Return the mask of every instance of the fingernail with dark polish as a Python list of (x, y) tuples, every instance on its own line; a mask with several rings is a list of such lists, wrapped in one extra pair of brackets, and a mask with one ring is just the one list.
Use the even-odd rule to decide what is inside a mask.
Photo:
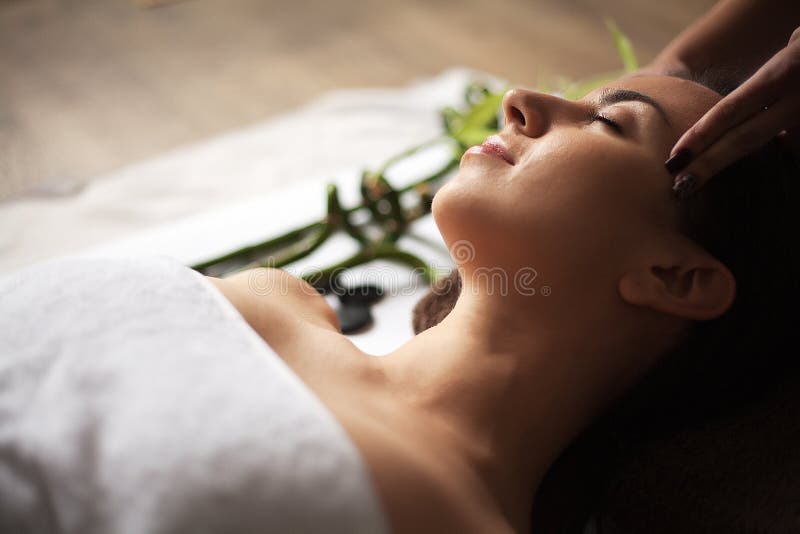
[(687, 165), (691, 161), (692, 157), (691, 151), (686, 148), (680, 150), (666, 161), (665, 165), (668, 172), (673, 175)]
[(672, 190), (677, 197), (682, 200), (687, 198), (693, 191), (698, 181), (696, 176), (692, 174), (687, 174), (680, 177), (675, 180)]

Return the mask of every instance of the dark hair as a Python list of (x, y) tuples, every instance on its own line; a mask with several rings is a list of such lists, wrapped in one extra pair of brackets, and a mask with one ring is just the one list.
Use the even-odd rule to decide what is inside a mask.
[[(552, 465), (534, 497), (532, 532), (557, 534), (582, 533), (589, 518), (608, 505), (608, 489), (613, 478), (629, 458), (646, 443), (654, 443), (684, 428), (699, 428), (761, 399), (780, 379), (794, 376), (800, 365), (792, 346), (794, 309), (800, 301), (800, 261), (795, 243), (800, 227), (796, 202), (800, 201), (800, 166), (792, 154), (774, 138), (764, 147), (729, 166), (688, 199), (681, 201), (683, 232), (729, 268), (737, 281), (737, 295), (730, 309), (718, 319), (693, 323), (686, 341), (670, 354), (665, 355), (651, 372), (573, 442)], [(435, 291), (416, 305), (414, 325), (417, 332), (437, 323), (444, 315), (436, 305), (436, 298), (449, 310), (452, 306)], [(708, 71), (699, 74), (669, 73), (707, 86), (724, 96), (737, 87), (724, 72)], [(454, 272), (448, 285), (456, 290), (460, 285), (453, 283)]]

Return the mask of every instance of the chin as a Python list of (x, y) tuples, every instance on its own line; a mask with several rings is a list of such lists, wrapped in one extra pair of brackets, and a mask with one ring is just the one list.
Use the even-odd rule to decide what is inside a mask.
[(448, 217), (450, 200), (449, 202), (449, 189), (451, 188), (452, 180), (440, 188), (433, 197), (431, 207), (431, 214), (438, 229), (444, 236), (443, 227), (442, 229), (443, 223)]
[(453, 182), (454, 178), (437, 191), (433, 198), (431, 211), (435, 224), (446, 243), (461, 239), (464, 234), (468, 233), (468, 223), (469, 213), (474, 211), (474, 207), (470, 207), (471, 202), (467, 201), (468, 195), (460, 185)]

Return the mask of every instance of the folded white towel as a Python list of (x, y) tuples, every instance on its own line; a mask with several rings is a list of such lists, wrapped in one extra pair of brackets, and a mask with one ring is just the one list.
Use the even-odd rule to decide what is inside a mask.
[(165, 258), (55, 260), (12, 274), (0, 281), (0, 532), (127, 533), (286, 533), (303, 532), (382, 533), (390, 530), (365, 464), (351, 440), (329, 410), (251, 328), (211, 284), (179, 263)]

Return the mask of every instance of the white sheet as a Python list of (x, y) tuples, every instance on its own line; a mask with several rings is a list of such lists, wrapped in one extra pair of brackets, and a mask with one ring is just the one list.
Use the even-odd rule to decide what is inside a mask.
[(280, 358), (262, 341), (209, 282), (171, 259), (66, 259), (41, 264), (0, 280), (0, 532), (94, 534), (326, 532), (331, 533), (388, 533), (387, 522), (360, 455), (337, 420)]

